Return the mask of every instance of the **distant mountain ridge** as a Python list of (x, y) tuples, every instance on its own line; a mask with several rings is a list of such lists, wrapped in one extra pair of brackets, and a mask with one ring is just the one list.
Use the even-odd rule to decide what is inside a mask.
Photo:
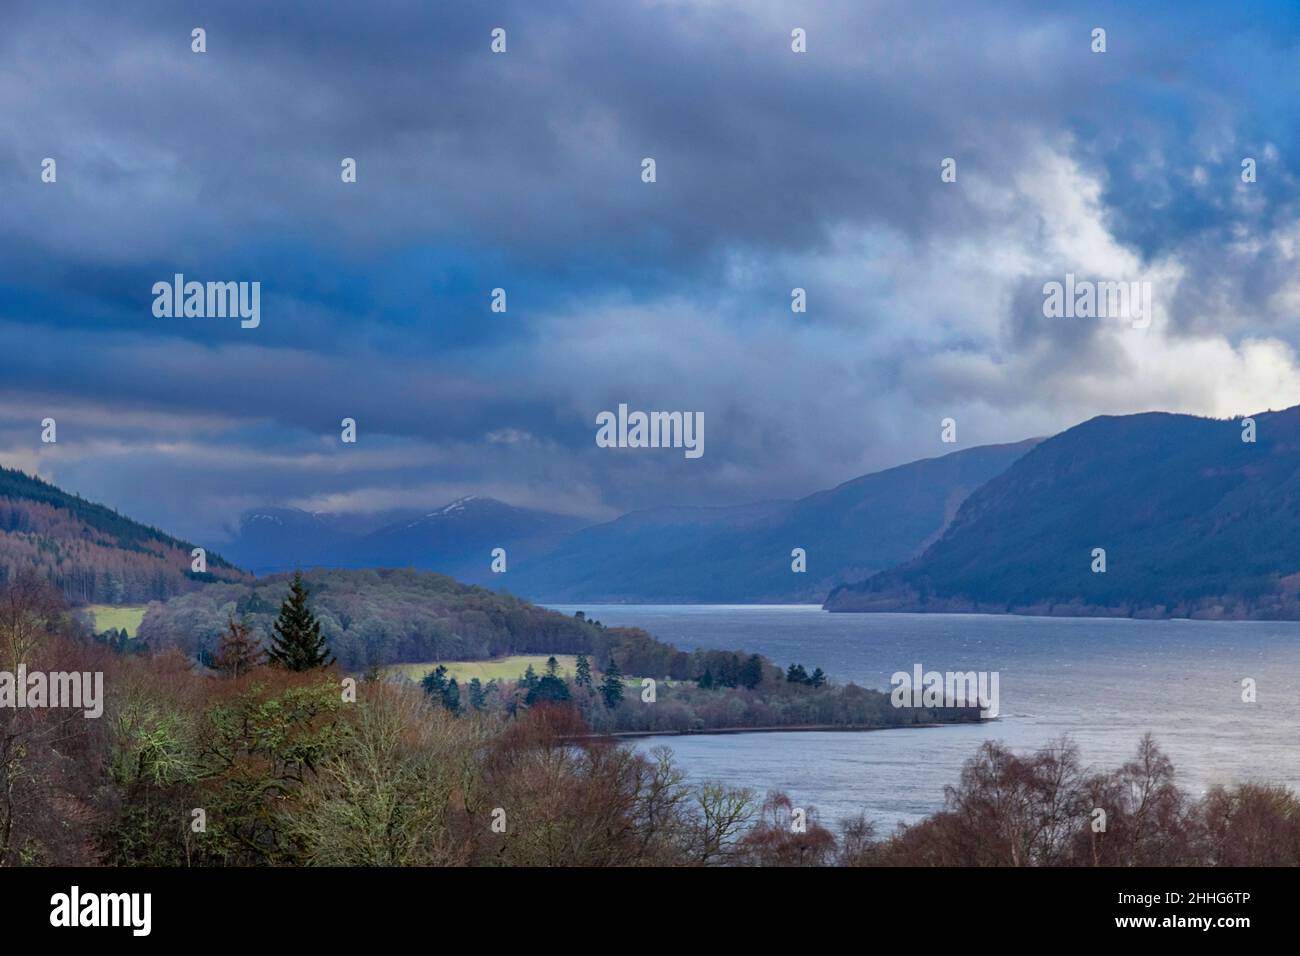
[[(1256, 442), (1244, 442), (1241, 420), (1219, 420), (1159, 412), (1094, 418), (1044, 441), (966, 500), (944, 535), (916, 559), (859, 583), (838, 587), (824, 604), (831, 611), (964, 611), (1066, 615), (1300, 619), (1300, 407), (1255, 415)], [(1093, 572), (1097, 548), (1105, 549), (1105, 572)]]
[(215, 580), (244, 581), (249, 576), (210, 550), (206, 554), (207, 573), (191, 571), (193, 545), (125, 517), (111, 509), (66, 492), (49, 483), (18, 470), (0, 467), (0, 578), (9, 579), (25, 571), (35, 571), (61, 589), (71, 602), (124, 604), (166, 599)]
[[(609, 523), (577, 532), (552, 552), (520, 568), (508, 587), (530, 599), (549, 602), (772, 603), (821, 602), (837, 583), (857, 580), (907, 559), (940, 534), (965, 497), (1035, 446), (1036, 438), (1013, 444), (980, 446), (875, 472), (792, 502), (767, 502), (735, 508), (703, 509), (672, 508), (633, 513)], [(797, 547), (806, 553), (807, 571), (794, 573), (792, 551)]]
[(290, 508), (263, 508), (244, 513), (238, 537), (225, 550), (257, 574), (274, 573), (300, 567), (405, 567), (436, 571), (470, 583), (501, 583), (501, 578), (490, 571), (491, 550), (499, 546), (507, 549), (507, 574), (511, 563), (554, 547), (563, 536), (590, 522), (581, 518), (513, 506), (485, 496), (469, 495), (427, 512), (408, 509), (366, 516), (318, 514)]
[[(539, 602), (821, 602), (837, 583), (856, 580), (910, 558), (940, 534), (967, 495), (1033, 447), (1036, 439), (1014, 444), (976, 447), (870, 474), (795, 501), (765, 501), (726, 507), (675, 506), (631, 512), (613, 521), (595, 524), (571, 517), (517, 508), (493, 499), (470, 496), (424, 514), (408, 513), (364, 534), (343, 532), (340, 518), (286, 509), (259, 509), (244, 516), (240, 537), (225, 550), (242, 564), (261, 574), (299, 567), (413, 567), (503, 589)], [(490, 551), (497, 546), (507, 549), (508, 571), (502, 576), (490, 572)], [(807, 572), (792, 571), (792, 549), (803, 548), (807, 555)]]

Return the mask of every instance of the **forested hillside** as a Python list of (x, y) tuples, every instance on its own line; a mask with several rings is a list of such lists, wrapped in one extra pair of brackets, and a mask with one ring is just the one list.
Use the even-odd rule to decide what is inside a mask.
[[(403, 662), (479, 659), (517, 654), (588, 654), (602, 664), (616, 648), (620, 664), (630, 673), (683, 677), (693, 676), (692, 656), (657, 640), (640, 628), (606, 628), (595, 622), (550, 611), (513, 596), (463, 584), (440, 574), (410, 570), (316, 570), (305, 573), (313, 613), (319, 618), (325, 638), (342, 667), (357, 669)], [(173, 647), (200, 658), (212, 653), (231, 619), (246, 621), (263, 643), (269, 642), (277, 612), (288, 591), (289, 575), (276, 575), (244, 583), (218, 583), (149, 608), (136, 637), (154, 651)]]
[(1300, 618), (1300, 407), (1253, 416), (1253, 432), (1240, 422), (1161, 413), (1097, 417), (1046, 440), (967, 499), (942, 538), (915, 560), (833, 593), (825, 606), (834, 611), (927, 611), (1217, 618)]
[(0, 580), (7, 580), (30, 568), (55, 585), (71, 602), (122, 604), (169, 598), (216, 580), (245, 580), (248, 576), (212, 552), (206, 555), (207, 573), (191, 571), (193, 545), (174, 538), (154, 528), (133, 521), (104, 506), (80, 498), (20, 471), (0, 467)]

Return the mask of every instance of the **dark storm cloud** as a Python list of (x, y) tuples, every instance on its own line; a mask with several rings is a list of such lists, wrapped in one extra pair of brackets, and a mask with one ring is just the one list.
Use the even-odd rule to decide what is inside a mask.
[[(958, 414), (964, 443), (1018, 439), (1137, 402), (1196, 405), (1171, 348), (1225, 348), (1249, 368), (1286, 368), (1295, 332), (1297, 213), (1288, 160), (1293, 148), (1295, 15), (1265, 4), (1246, 20), (1210, 5), (1098, 6), (1081, 13), (1038, 3), (969, 4), (555, 3), (540, 4), (96, 3), (10, 3), (0, 41), (0, 452), (157, 522), (211, 533), (241, 507), (275, 499), (375, 508), (464, 488), (596, 514), (671, 501), (723, 502), (798, 494), (911, 457), (936, 454), (937, 417)], [(1154, 271), (1167, 326), (1141, 341), (1095, 325), (1042, 323), (1041, 284), (1067, 271)], [(618, 405), (705, 411), (709, 450), (700, 463), (601, 453), (592, 442), (595, 413)], [(261, 281), (263, 325), (252, 331), (225, 320), (153, 318), (151, 286), (178, 271), (193, 279)], [(82, 450), (32, 446), (34, 404), (86, 418)], [(345, 415), (357, 418), (374, 459), (335, 468), (319, 457)], [(1246, 337), (1278, 337), (1263, 360), (1234, 352)], [(808, 288), (809, 313), (790, 315), (791, 287)], [(1259, 183), (1239, 183), (1243, 155), (1259, 159)], [(959, 183), (939, 184), (939, 161), (958, 158)], [(57, 186), (38, 181), (43, 156), (59, 160)], [(808, 29), (809, 54), (790, 53), (791, 27)], [(1226, 391), (1203, 400), (1214, 409), (1255, 398)], [(489, 30), (508, 30), (509, 53), (489, 53)], [(1108, 53), (1089, 52), (1089, 30), (1108, 28)], [(487, 310), (495, 286), (509, 292), (507, 315)], [(342, 157), (358, 160), (357, 184), (339, 182)], [(189, 52), (193, 27), (207, 29), (208, 53)], [(644, 156), (658, 161), (658, 183), (639, 181)], [(1141, 371), (1145, 393), (1115, 390)]]

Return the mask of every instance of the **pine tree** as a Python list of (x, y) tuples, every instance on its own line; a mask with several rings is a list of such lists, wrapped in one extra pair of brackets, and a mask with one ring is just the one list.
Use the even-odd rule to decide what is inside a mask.
[(812, 687), (819, 688), (826, 683), (826, 675), (820, 667), (816, 667), (807, 681)]
[(445, 698), (447, 687), (447, 668), (441, 664), (425, 675), (421, 682), (422, 687), (426, 695), (436, 700), (441, 700)]
[(581, 654), (577, 656), (575, 667), (575, 684), (581, 688), (590, 688), (592, 685), (592, 678), (590, 664), (586, 656)]
[(274, 626), (275, 633), (268, 656), (272, 664), (294, 671), (305, 671), (331, 665), (334, 660), (321, 633), (321, 626), (307, 605), (308, 592), (300, 572), (296, 572), (290, 586), (290, 593), (281, 606), (278, 619)]
[(553, 655), (548, 658), (546, 664), (546, 676), (551, 677), (558, 677), (558, 659)]
[(477, 711), (483, 711), (486, 705), (486, 697), (481, 680), (476, 677), (471, 679), (469, 686), (469, 701), (472, 708)]
[(763, 669), (762, 660), (756, 653), (749, 657), (741, 668), (740, 677), (740, 684), (748, 689), (756, 689), (763, 681)]
[(601, 694), (607, 708), (614, 709), (622, 702), (624, 693), (624, 686), (621, 673), (615, 660), (611, 657), (605, 669), (604, 678), (601, 685)]
[(443, 697), (443, 702), (445, 707), (454, 714), (458, 714), (460, 710), (461, 704), (460, 692), (458, 682), (453, 676), (447, 684)]
[(238, 677), (247, 673), (264, 662), (264, 652), (250, 636), (251, 630), (247, 624), (230, 618), (228, 622), (228, 631), (222, 636), (217, 654), (212, 658), (211, 665), (225, 676)]

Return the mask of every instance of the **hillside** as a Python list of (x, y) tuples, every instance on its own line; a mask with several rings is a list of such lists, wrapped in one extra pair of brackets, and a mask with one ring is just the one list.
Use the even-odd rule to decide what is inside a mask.
[[(717, 660), (734, 657), (731, 651), (683, 651), (636, 627), (608, 627), (580, 613), (572, 616), (542, 608), (514, 596), (460, 583), (441, 574), (412, 570), (315, 569), (305, 574), (310, 604), (330, 648), (342, 666), (353, 670), (404, 663), (498, 659), (510, 655), (589, 655), (599, 668), (613, 655), (625, 673), (691, 680), (709, 666), (720, 672)], [(252, 582), (213, 584), (199, 591), (149, 606), (135, 639), (154, 653), (174, 648), (205, 661), (214, 652), (231, 619), (244, 621), (263, 644), (269, 643), (280, 606), (288, 591), (289, 575), (275, 575)]]
[(123, 604), (170, 598), (213, 580), (243, 580), (247, 575), (210, 551), (207, 555), (207, 574), (197, 574), (190, 571), (193, 545), (122, 516), (107, 507), (90, 502), (21, 471), (0, 467), (0, 576), (6, 578), (33, 569), (59, 587), (71, 602)]
[[(612, 522), (579, 531), (536, 561), (513, 565), (507, 585), (512, 592), (549, 602), (703, 602), (736, 603), (820, 602), (837, 583), (859, 580), (913, 557), (938, 536), (969, 494), (1034, 447), (1035, 439), (1014, 444), (981, 446), (863, 476), (793, 502), (770, 502), (731, 508), (668, 508), (630, 514)], [(798, 546), (807, 552), (807, 572), (793, 573), (791, 551)]]
[[(344, 667), (354, 668), (430, 660), (479, 659), (522, 653), (574, 653), (591, 651), (593, 626), (581, 620), (534, 606), (523, 600), (459, 582), (440, 574), (410, 570), (316, 570), (306, 573), (312, 607), (333, 652)], [(288, 575), (274, 575), (251, 582), (213, 584), (201, 590), (150, 606), (138, 631), (138, 639), (155, 651), (174, 647), (201, 658), (213, 651), (230, 618), (246, 620), (264, 643), (270, 640), (273, 624), (288, 587)]]
[[(1158, 413), (1092, 419), (1043, 442), (967, 499), (945, 534), (916, 560), (831, 593), (825, 606), (832, 611), (968, 611), (1040, 614), (1226, 618), (1300, 618), (1300, 409), (1256, 415), (1257, 442), (1243, 443), (1241, 422)], [(1092, 572), (1093, 548), (1105, 548), (1106, 573)]]

